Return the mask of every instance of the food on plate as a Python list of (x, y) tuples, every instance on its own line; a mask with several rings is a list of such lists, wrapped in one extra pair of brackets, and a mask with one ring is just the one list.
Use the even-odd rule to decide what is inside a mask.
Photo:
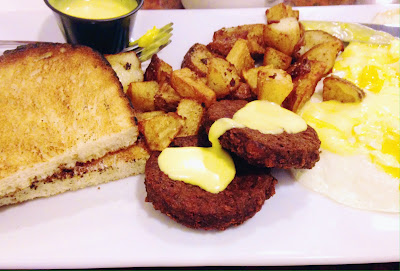
[(161, 111), (154, 111), (149, 113), (157, 112), (156, 114), (148, 115), (145, 117), (138, 118), (138, 123), (139, 129), (141, 133), (144, 137), (148, 147), (152, 151), (160, 151), (168, 147), (173, 140), (179, 133), (183, 127), (184, 123), (183, 119), (177, 113), (173, 112), (166, 113)]
[(220, 56), (216, 54), (211, 52), (205, 45), (199, 43), (195, 43), (193, 46), (191, 46), (183, 58), (182, 65), (181, 63), (181, 68), (188, 68), (192, 70), (194, 72), (200, 77), (206, 77), (208, 72), (208, 64), (207, 66), (208, 59), (218, 57)]
[(179, 103), (182, 98), (176, 91), (169, 83), (165, 82), (160, 87), (157, 93), (155, 94), (154, 99), (154, 103), (157, 110), (162, 110), (166, 112), (169, 112), (176, 111), (177, 107)]
[(344, 47), (342, 42), (340, 41), (330, 41), (328, 42), (324, 42), (317, 45), (316, 45), (302, 55), (298, 61), (301, 61), (305, 59), (312, 60), (320, 61), (326, 65), (323, 75), (326, 75), (332, 71), (330, 70), (334, 67), (335, 61), (339, 53), (339, 52), (343, 51)]
[(341, 40), (325, 31), (321, 30), (305, 30), (303, 36), (303, 40), (298, 51), (294, 52), (295, 57), (298, 58), (315, 46), (325, 43), (330, 42), (342, 43)]
[(172, 73), (172, 67), (167, 63), (159, 58), (157, 54), (154, 54), (152, 57), (150, 62), (145, 72), (144, 76), (144, 80), (147, 81), (155, 81), (159, 83), (160, 85), (164, 83), (165, 82), (170, 82), (170, 80)]
[(267, 71), (273, 68), (272, 66), (268, 65), (264, 66), (260, 66), (248, 69), (244, 71), (243, 72), (242, 74), (243, 78), (247, 83), (253, 92), (257, 95), (258, 95), (258, 87), (257, 89), (258, 81), (258, 73), (263, 71)]
[(194, 100), (183, 98), (185, 99), (181, 99), (177, 108), (177, 114), (182, 117), (184, 123), (182, 128), (176, 137), (184, 137), (196, 135), (198, 134), (200, 128), (204, 113), (204, 107), (198, 102)]
[(210, 58), (207, 62), (207, 74), (206, 76), (207, 80), (207, 84), (216, 94), (216, 99), (221, 99), (227, 96), (236, 90), (241, 84), (241, 78), (237, 70), (234, 65), (227, 60), (222, 58)]
[(257, 77), (258, 100), (267, 100), (275, 103), (279, 105), (283, 102), (293, 89), (293, 84), (291, 76), (285, 71), (280, 69), (276, 69), (272, 68), (273, 69), (267, 69), (264, 71), (259, 71)]
[(266, 10), (266, 12), (267, 22), (270, 23), (278, 21), (284, 18), (293, 17), (299, 20), (299, 11), (297, 10), (293, 10), (291, 6), (281, 3), (276, 5), (275, 5)]
[[(180, 141), (185, 147), (170, 147), (165, 149), (160, 153), (154, 152), (146, 164), (145, 175), (145, 183), (147, 194), (146, 201), (152, 203), (155, 209), (160, 211), (172, 219), (190, 228), (210, 230), (224, 230), (229, 227), (239, 225), (253, 216), (260, 210), (265, 200), (271, 197), (275, 192), (274, 188), (277, 181), (269, 174), (269, 167), (295, 168), (300, 167), (311, 167), (318, 160), (319, 152), (319, 141), (314, 130), (310, 127), (297, 115), (273, 103), (265, 101), (254, 101), (250, 103), (239, 100), (222, 100), (211, 105), (207, 111), (204, 124), (212, 147), (190, 147), (191, 142), (198, 143), (201, 139), (193, 137), (176, 140), (173, 145), (178, 146)], [(251, 137), (242, 141), (248, 146), (238, 146), (263, 161), (254, 163), (262, 167), (249, 166), (254, 162), (254, 156), (243, 156), (242, 151), (232, 150), (222, 138), (228, 133), (236, 130), (243, 131), (242, 135)], [(276, 142), (266, 146), (261, 144), (269, 141)], [(227, 150), (231, 151), (238, 156), (232, 156)], [(262, 151), (267, 146), (267, 152)]]
[(263, 59), (263, 65), (266, 66), (270, 65), (275, 68), (280, 69), (286, 70), (290, 65), (292, 61), (292, 57), (285, 54), (273, 48), (269, 47), (265, 48), (265, 53)]
[[(196, 158), (192, 161), (191, 154), (182, 154), (176, 147), (191, 141), (200, 142), (204, 131), (208, 132), (213, 147), (216, 143), (222, 147), (220, 155), (222, 165), (227, 173), (223, 182), (218, 182), (211, 191), (199, 178), (181, 180), (168, 169), (176, 166), (166, 167), (159, 159), (160, 169), (169, 179), (179, 183), (186, 181), (214, 194), (223, 193), (235, 171), (228, 156), (241, 160), (240, 165), (249, 164), (266, 167), (290, 169), (301, 182), (314, 189), (350, 206), (372, 210), (398, 211), (399, 150), (398, 67), (398, 40), (391, 38), (391, 45), (382, 46), (352, 42), (344, 51), (343, 41), (322, 30), (305, 30), (296, 13), (283, 4), (267, 12), (268, 24), (246, 25), (220, 29), (214, 33), (213, 41), (206, 46), (196, 44), (187, 51), (181, 70), (171, 71), (181, 77), (190, 78), (197, 84), (204, 84), (215, 93), (215, 99), (209, 99), (206, 104), (203, 97), (187, 86), (184, 91), (177, 89), (179, 81), (171, 82), (169, 86), (179, 94), (171, 111), (177, 110), (177, 100), (189, 98), (203, 105), (206, 111), (200, 128), (198, 118), (193, 127), (199, 127), (197, 133), (189, 137), (177, 136), (171, 140), (170, 147), (161, 151), (161, 161), (172, 161), (174, 156), (196, 163)], [(259, 102), (272, 105), (274, 109), (282, 107), (300, 115), (305, 121), (302, 128), (293, 132), (281, 131), (276, 134), (264, 133), (235, 122), (236, 116), (253, 115), (245, 112), (261, 110), (268, 111), (268, 105), (263, 108), (256, 106)], [(365, 174), (353, 169), (361, 164), (366, 169)], [(280, 119), (279, 124), (292, 122)], [(219, 123), (210, 132), (211, 127), (215, 122)], [(272, 119), (261, 117), (264, 122)], [(263, 37), (258, 36), (262, 28)], [(203, 155), (201, 151), (193, 156)], [(264, 50), (254, 50), (259, 46)], [(190, 119), (190, 114), (183, 118)], [(248, 108), (238, 114), (243, 108)]]
[(14, 204), (37, 198), (45, 197), (65, 192), (79, 189), (121, 179), (127, 177), (144, 173), (145, 165), (150, 155), (150, 153), (143, 141), (140, 140), (127, 148), (115, 152), (111, 152), (100, 158), (83, 163), (82, 162), (76, 163), (74, 167), (61, 169), (50, 176), (43, 179), (33, 181), (30, 186), (4, 196), (0, 198), (0, 206)]
[(285, 99), (282, 103), (283, 107), (290, 110), (294, 112), (298, 112), (311, 98), (315, 91), (316, 87), (318, 83), (324, 75), (326, 68), (326, 64), (322, 62), (315, 60), (310, 60), (306, 58), (300, 62), (296, 62), (286, 71), (291, 75), (293, 84), (293, 89)]
[(113, 69), (116, 73), (123, 87), (124, 92), (126, 92), (131, 82), (138, 82), (143, 81), (144, 77), (143, 72), (141, 68), (141, 63), (134, 51), (124, 52), (116, 54), (110, 55), (112, 54), (104, 55), (107, 60), (111, 65)]
[(238, 39), (226, 57), (226, 60), (233, 64), (239, 74), (243, 74), (241, 73), (246, 70), (254, 67), (255, 63), (254, 59), (251, 56), (247, 41), (243, 39)]
[(322, 101), (317, 94), (300, 112), (301, 116), (306, 120), (308, 124), (315, 128), (321, 140), (321, 159), (311, 171), (295, 171), (295, 176), (302, 184), (335, 200), (346, 205), (363, 209), (390, 212), (399, 212), (399, 176), (400, 172), (399, 163), (400, 159), (399, 134), (400, 123), (399, 116), (399, 39), (394, 39), (390, 45), (380, 45), (354, 42), (349, 44), (336, 62), (332, 73), (353, 83), (365, 92), (365, 96), (361, 101), (353, 103), (343, 103), (334, 100)]
[(177, 70), (173, 70), (171, 78), (171, 85), (181, 97), (190, 98), (199, 101), (207, 107), (214, 103), (216, 99), (216, 93), (212, 90), (202, 81), (199, 78), (195, 73), (188, 68), (184, 68)]
[[(236, 125), (232, 128), (221, 134), (219, 141), (223, 148), (226, 149), (244, 159), (251, 164), (273, 168), (312, 168), (319, 159), (319, 150), (320, 142), (315, 131), (294, 113), (283, 109), (279, 109), (278, 105), (264, 101), (252, 109), (250, 107), (248, 115), (243, 115), (242, 119), (248, 121), (254, 120), (251, 127), (256, 127), (258, 119), (263, 123), (265, 131), (260, 131), (256, 128), (252, 128)], [(247, 101), (220, 101), (214, 104), (207, 110), (204, 123), (207, 132), (217, 119), (232, 118), (236, 112), (248, 105)]]
[(248, 41), (248, 45), (251, 55), (256, 58), (263, 55), (265, 50), (264, 33), (265, 24), (250, 24), (248, 25), (242, 25), (234, 27), (224, 28), (214, 32), (213, 39), (207, 46), (210, 51), (222, 56), (226, 57), (238, 39), (244, 39)]
[(365, 96), (365, 92), (360, 88), (353, 83), (345, 79), (332, 75), (333, 76), (326, 77), (323, 81), (323, 86), (322, 95), (323, 101), (335, 100), (344, 103), (354, 103), (361, 102)]
[[(0, 198), (15, 198), (18, 191), (26, 191), (22, 197), (20, 193), (17, 200), (12, 202), (27, 200), (35, 197), (34, 188), (36, 182), (47, 182), (46, 178), (71, 170), (75, 167), (100, 158), (109, 153), (130, 147), (135, 144), (138, 134), (138, 129), (134, 121), (134, 114), (123, 92), (121, 83), (109, 64), (102, 55), (87, 47), (64, 44), (40, 43), (19, 47), (12, 51), (7, 51), (0, 58), (0, 76), (2, 83), (0, 94), (0, 121), (2, 128), (0, 139), (2, 150), (0, 156)], [(43, 189), (39, 196), (45, 197), (86, 186), (109, 181), (114, 173), (110, 171), (110, 176), (102, 175), (94, 181), (87, 178), (88, 183), (82, 182), (70, 185), (67, 181), (70, 175), (66, 178), (58, 178), (55, 184)], [(135, 166), (140, 167), (144, 165), (140, 162)]]
[(300, 24), (298, 20), (294, 17), (281, 18), (283, 19), (277, 21), (273, 21), (265, 26), (264, 31), (264, 40), (266, 45), (273, 48), (278, 50), (287, 55), (292, 55), (295, 50), (296, 46), (301, 39), (302, 35), (302, 29)]
[(241, 168), (241, 169), (231, 183), (221, 192), (216, 194), (208, 192), (197, 186), (180, 181), (173, 180), (160, 170), (158, 162), (159, 153), (153, 153), (146, 165), (145, 175), (146, 173), (145, 183), (147, 194), (146, 201), (152, 203), (155, 209), (160, 211), (177, 222), (194, 229), (215, 230), (224, 230), (229, 227), (239, 225), (255, 215), (261, 208), (265, 201), (275, 193), (275, 185), (277, 181), (270, 175), (267, 169), (259, 169), (252, 167)]
[(159, 84), (155, 81), (148, 81), (144, 82), (134, 82), (130, 83), (126, 93), (130, 100), (133, 106), (136, 110), (145, 111), (150, 111), (155, 110), (155, 96), (159, 90)]

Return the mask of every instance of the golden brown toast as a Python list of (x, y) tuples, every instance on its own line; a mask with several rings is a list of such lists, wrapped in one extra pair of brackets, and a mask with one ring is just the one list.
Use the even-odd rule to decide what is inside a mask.
[(0, 57), (0, 130), (0, 197), (30, 187), (34, 181), (41, 180), (53, 175), (61, 167), (72, 167), (78, 162), (85, 162), (103, 157), (107, 153), (133, 145), (137, 141), (138, 130), (134, 120), (134, 115), (117, 76), (107, 61), (98, 53), (87, 47), (64, 44), (42, 43), (20, 47)]

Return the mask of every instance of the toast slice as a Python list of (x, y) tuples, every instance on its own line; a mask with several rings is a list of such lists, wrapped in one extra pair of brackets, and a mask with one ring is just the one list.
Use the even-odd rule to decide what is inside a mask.
[(138, 129), (134, 121), (134, 115), (116, 74), (104, 57), (88, 47), (65, 44), (41, 43), (19, 47), (15, 50), (6, 52), (0, 58), (0, 129), (0, 197), (31, 187), (34, 182), (45, 179), (57, 172), (62, 168), (71, 168), (77, 163), (83, 163), (103, 157), (107, 153), (119, 150), (132, 145), (137, 141)]
[(53, 175), (41, 180), (34, 180), (30, 186), (4, 196), (0, 198), (0, 206), (14, 204), (37, 198), (47, 197), (66, 192), (76, 190), (90, 186), (98, 185), (127, 177), (144, 173), (145, 165), (150, 155), (150, 153), (143, 140), (138, 142), (128, 148), (107, 154), (102, 158), (84, 163), (77, 162), (74, 168), (60, 168)]

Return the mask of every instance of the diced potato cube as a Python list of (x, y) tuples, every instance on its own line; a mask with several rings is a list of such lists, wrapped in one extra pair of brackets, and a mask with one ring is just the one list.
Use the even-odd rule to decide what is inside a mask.
[(243, 39), (238, 39), (235, 43), (233, 47), (230, 51), (226, 58), (226, 60), (227, 60), (234, 65), (240, 75), (241, 75), (243, 71), (247, 70), (254, 67), (255, 65), (254, 59), (251, 57), (249, 49), (247, 43), (247, 41)]
[(326, 64), (326, 69), (325, 67), (324, 75), (328, 74), (332, 69), (335, 63), (337, 56), (341, 50), (342, 52), (344, 48), (342, 41), (331, 41), (329, 42), (325, 42), (317, 45), (312, 48), (303, 55), (299, 60), (300, 62), (304, 59), (316, 60), (322, 62)]
[(273, 21), (278, 21), (284, 18), (293, 17), (299, 20), (299, 11), (297, 10), (293, 10), (291, 6), (282, 3), (275, 5), (270, 8), (266, 10), (266, 14), (268, 23), (275, 22)]
[(258, 94), (257, 86), (258, 74), (259, 71), (265, 71), (269, 70), (273, 68), (273, 67), (269, 65), (267, 66), (261, 66), (250, 69), (247, 70), (243, 72), (243, 77), (246, 81), (250, 87), (252, 91), (256, 94)]
[(156, 93), (155, 98), (155, 105), (156, 109), (165, 111), (166, 112), (170, 112), (175, 111), (178, 105), (181, 98), (181, 97), (169, 83), (165, 82), (160, 86), (160, 87), (158, 92)]
[(180, 131), (182, 127), (182, 118), (175, 113), (169, 112), (171, 113), (166, 113), (152, 117), (153, 118), (146, 119), (138, 123), (139, 130), (144, 136), (147, 144), (150, 150), (155, 151), (161, 151), (168, 147), (173, 140)]
[(292, 59), (293, 58), (273, 48), (269, 47), (267, 47), (264, 55), (263, 62), (263, 66), (271, 65), (273, 68), (286, 70), (290, 66)]
[(216, 96), (215, 92), (206, 85), (203, 81), (199, 80), (196, 74), (188, 68), (184, 68), (182, 69), (173, 71), (171, 79), (171, 85), (177, 92), (181, 97), (190, 98), (202, 103), (207, 107), (216, 101)]
[(185, 55), (182, 63), (181, 68), (188, 68), (192, 70), (194, 72), (200, 77), (206, 77), (208, 68), (207, 66), (208, 60), (212, 58), (217, 57), (214, 53), (210, 52), (208, 48), (205, 45), (197, 43), (191, 47)]
[(268, 47), (271, 47), (287, 55), (291, 56), (294, 51), (296, 46), (300, 40), (302, 31), (299, 23), (297, 19), (292, 17), (287, 17), (289, 18), (284, 18), (277, 22), (271, 23), (267, 25), (264, 30), (264, 39)]
[(141, 63), (133, 50), (129, 52), (125, 52), (111, 55), (105, 55), (105, 57), (110, 64), (117, 75), (123, 87), (124, 92), (126, 93), (130, 83), (135, 82), (139, 82), (143, 81), (144, 76), (141, 67)]
[(135, 112), (135, 116), (138, 122), (140, 122), (149, 119), (153, 118), (153, 117), (165, 114), (165, 113), (166, 112), (158, 110), (160, 111), (153, 111), (143, 112), (137, 111)]
[(265, 46), (264, 41), (263, 35), (265, 24), (249, 24), (245, 25), (241, 25), (233, 27), (225, 28), (225, 27), (216, 31), (213, 36), (213, 41), (206, 46), (212, 52), (222, 56), (226, 57), (236, 42), (239, 38), (244, 39), (248, 41), (248, 46), (252, 57), (257, 57), (263, 55)]
[(179, 104), (177, 110), (177, 114), (183, 118), (184, 124), (181, 130), (177, 136), (180, 137), (196, 135), (198, 133), (204, 113), (204, 109), (200, 103), (194, 100), (188, 99), (182, 99)]
[(281, 105), (285, 99), (293, 89), (293, 85), (291, 77), (288, 73), (283, 70), (279, 69), (271, 69), (264, 71), (259, 71), (258, 74), (257, 89), (258, 87), (258, 100), (267, 100), (275, 103)]
[(298, 58), (315, 46), (323, 43), (330, 42), (342, 42), (338, 38), (324, 31), (320, 30), (305, 30), (303, 36), (303, 42), (297, 52), (296, 51), (293, 57)]
[(305, 61), (295, 63), (286, 71), (291, 75), (293, 83), (293, 89), (283, 102), (281, 106), (294, 112), (298, 112), (302, 108), (306, 102), (308, 102), (315, 91), (316, 86), (323, 76), (326, 67), (325, 63), (313, 60), (306, 59)]
[(157, 81), (160, 85), (165, 82), (169, 82), (173, 70), (172, 68), (169, 64), (162, 60), (156, 54), (154, 55), (153, 55), (144, 75), (144, 80), (147, 81)]
[(239, 87), (240, 79), (241, 79), (235, 67), (231, 63), (224, 59), (220, 58), (213, 58), (209, 59), (208, 68), (207, 81), (207, 85), (215, 92), (218, 99), (220, 99), (226, 96), (233, 91)]
[(127, 95), (135, 109), (143, 111), (151, 111), (155, 110), (154, 98), (159, 89), (159, 84), (155, 81), (148, 81), (146, 82), (134, 82), (130, 84), (127, 91)]

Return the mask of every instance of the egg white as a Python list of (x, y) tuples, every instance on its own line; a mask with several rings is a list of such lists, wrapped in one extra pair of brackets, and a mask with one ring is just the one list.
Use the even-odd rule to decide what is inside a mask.
[(293, 170), (292, 172), (297, 181), (308, 188), (324, 195), (338, 202), (355, 208), (387, 212), (399, 212), (400, 201), (399, 184), (398, 180), (391, 176), (380, 170), (363, 155), (345, 156), (338, 155), (322, 149), (320, 156), (320, 160), (312, 170)]
[[(398, 62), (391, 64), (386, 64), (384, 58), (387, 57), (389, 63), (392, 59), (384, 54), (374, 56), (373, 51), (357, 51), (357, 47), (352, 50), (358, 57), (349, 56), (349, 61), (344, 64), (354, 75), (359, 73), (365, 65), (378, 65), (386, 73), (382, 88), (378, 94), (366, 90), (366, 96), (361, 107), (352, 109), (336, 115), (332, 122), (336, 127), (340, 127), (348, 131), (347, 126), (352, 127), (352, 119), (369, 112), (358, 126), (363, 128), (364, 134), (369, 141), (363, 145), (358, 145), (354, 152), (345, 151), (346, 144), (334, 141), (329, 137), (325, 143), (327, 149), (321, 148), (320, 159), (312, 170), (292, 170), (292, 174), (299, 183), (338, 202), (352, 207), (374, 211), (391, 212), (400, 212), (400, 200), (399, 179), (386, 172), (371, 160), (370, 155), (374, 154), (377, 158), (385, 156), (386, 165), (393, 164), (396, 169), (398, 162), (391, 155), (392, 160), (388, 159), (388, 155), (381, 153), (384, 130), (379, 130), (380, 124), (386, 124), (398, 133), (400, 124), (399, 120), (400, 108), (399, 110), (398, 68), (392, 66), (398, 66)], [(309, 103), (311, 105), (322, 101), (322, 83), (320, 82), (314, 95)], [(398, 46), (392, 46), (387, 55), (398, 55)], [(335, 74), (341, 77), (347, 75), (339, 70)], [(364, 82), (357, 82), (357, 76), (353, 78), (355, 83), (361, 84)], [(350, 135), (348, 146), (353, 146)], [(358, 137), (359, 141), (366, 137)], [(367, 150), (374, 149), (374, 152)], [(352, 131), (357, 133), (356, 129)], [(394, 45), (398, 45), (397, 41)]]

